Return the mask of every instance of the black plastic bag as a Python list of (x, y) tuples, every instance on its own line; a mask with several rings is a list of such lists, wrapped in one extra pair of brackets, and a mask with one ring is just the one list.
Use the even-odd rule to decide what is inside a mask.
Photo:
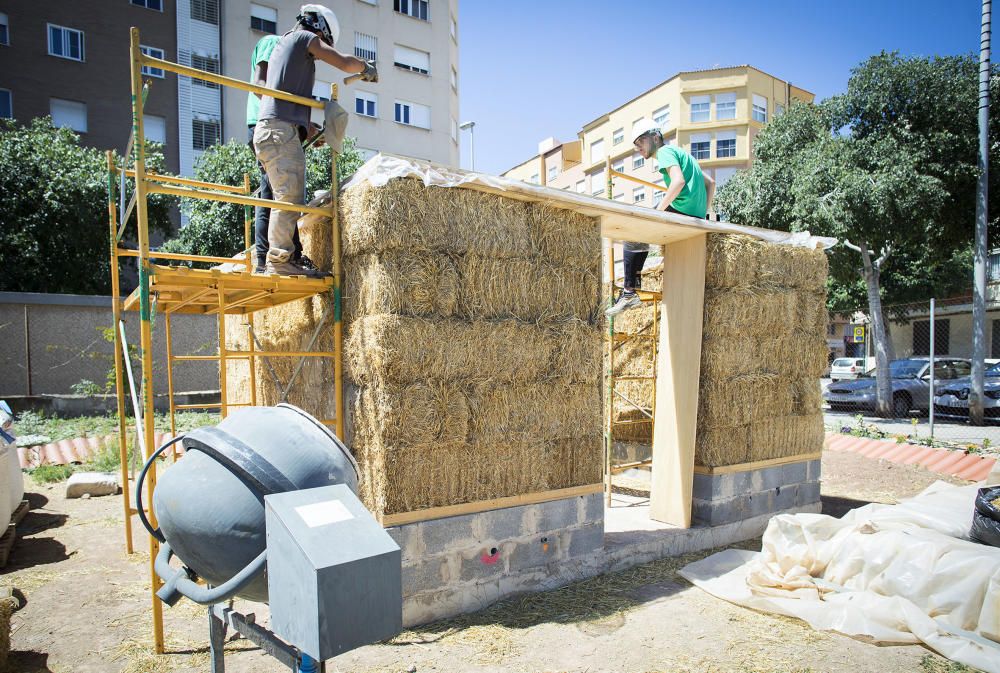
[(1000, 509), (990, 503), (1000, 497), (1000, 486), (980, 488), (975, 501), (975, 508), (970, 536), (973, 541), (1000, 548)]

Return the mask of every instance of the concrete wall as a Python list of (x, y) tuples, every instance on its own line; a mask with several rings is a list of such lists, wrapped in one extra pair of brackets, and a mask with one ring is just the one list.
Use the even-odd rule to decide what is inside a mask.
[[(972, 319), (971, 306), (939, 308), (936, 312), (935, 321), (949, 320), (949, 345), (947, 352), (943, 352), (940, 345), (937, 347), (938, 355), (965, 358), (972, 358)], [(918, 321), (928, 321), (929, 315), (925, 313), (902, 322), (892, 321), (890, 329), (896, 357), (905, 358), (914, 355), (913, 324)], [(1000, 330), (1000, 309), (986, 311), (986, 358), (1000, 358), (1000, 348), (994, 348), (992, 335), (994, 330)], [(922, 355), (929, 353), (929, 344), (923, 344)], [(997, 307), (988, 305), (988, 309)]]
[[(50, 395), (71, 394), (73, 384), (85, 379), (104, 387), (108, 370), (113, 366), (113, 345), (104, 338), (103, 331), (113, 325), (111, 297), (21, 293), (0, 293), (0, 364), (3, 374), (0, 378), (0, 395)], [(171, 321), (174, 354), (216, 354), (218, 350), (216, 319), (210, 316), (177, 315)], [(211, 362), (177, 363), (174, 373), (174, 388), (178, 392), (218, 389), (218, 366)], [(167, 392), (166, 366), (162, 315), (153, 321), (155, 393)], [(137, 346), (139, 341), (138, 313), (125, 314), (129, 343)]]

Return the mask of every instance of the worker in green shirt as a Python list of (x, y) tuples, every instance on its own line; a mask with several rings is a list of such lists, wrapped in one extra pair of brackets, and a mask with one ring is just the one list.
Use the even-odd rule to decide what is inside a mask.
[[(272, 52), (281, 38), (276, 35), (266, 35), (257, 42), (252, 53), (250, 82), (259, 86), (266, 86), (268, 64)], [(269, 208), (255, 207), (255, 241), (256, 273), (263, 273), (269, 246), (268, 239)], [(257, 94), (249, 93), (247, 102), (246, 113), (248, 129), (248, 143), (256, 155), (253, 143), (253, 134), (257, 123), (261, 97)], [(292, 257), (306, 269), (316, 269), (312, 261), (302, 253), (303, 247), (296, 227), (293, 236), (294, 253)], [(273, 200), (273, 194), (269, 180), (262, 164), (257, 161), (260, 183), (259, 198)]]
[[(692, 155), (678, 146), (665, 144), (661, 131), (650, 119), (644, 118), (635, 123), (633, 130), (633, 145), (646, 161), (655, 156), (659, 170), (667, 187), (666, 193), (656, 209), (705, 219), (714, 195), (715, 181), (710, 176), (704, 175), (699, 165)], [(623, 289), (614, 305), (605, 312), (610, 317), (642, 305), (636, 291), (641, 287), (641, 272), (649, 251), (649, 243), (623, 242), (624, 276)]]

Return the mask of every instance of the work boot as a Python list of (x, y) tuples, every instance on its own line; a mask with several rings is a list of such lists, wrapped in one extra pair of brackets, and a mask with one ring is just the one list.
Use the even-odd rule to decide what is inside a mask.
[(606, 317), (613, 317), (625, 311), (641, 306), (641, 301), (636, 292), (632, 291), (622, 291), (616, 303), (605, 311)]
[(330, 277), (330, 273), (307, 268), (299, 262), (290, 260), (285, 262), (273, 262), (268, 260), (266, 264), (266, 273), (287, 276), (304, 276), (308, 278), (321, 278)]

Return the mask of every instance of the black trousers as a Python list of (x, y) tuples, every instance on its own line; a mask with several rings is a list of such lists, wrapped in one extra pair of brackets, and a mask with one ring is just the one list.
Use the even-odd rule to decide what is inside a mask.
[[(271, 209), (262, 207), (256, 207), (254, 231), (256, 257), (258, 266), (265, 266), (267, 254), (269, 248), (268, 235), (268, 228)], [(257, 164), (260, 177), (260, 187), (259, 198), (273, 200), (273, 193), (266, 173), (259, 160)], [(298, 259), (302, 252), (302, 247), (297, 226), (293, 234), (293, 242), (294, 248), (293, 259)], [(248, 126), (248, 139), (251, 150), (255, 152), (253, 146), (253, 139), (254, 127)]]
[[(631, 251), (623, 248), (624, 274), (624, 289), (629, 290), (641, 289), (641, 273), (645, 262), (648, 256), (648, 250), (642, 251)], [(673, 213), (684, 214), (669, 205), (666, 210)]]

